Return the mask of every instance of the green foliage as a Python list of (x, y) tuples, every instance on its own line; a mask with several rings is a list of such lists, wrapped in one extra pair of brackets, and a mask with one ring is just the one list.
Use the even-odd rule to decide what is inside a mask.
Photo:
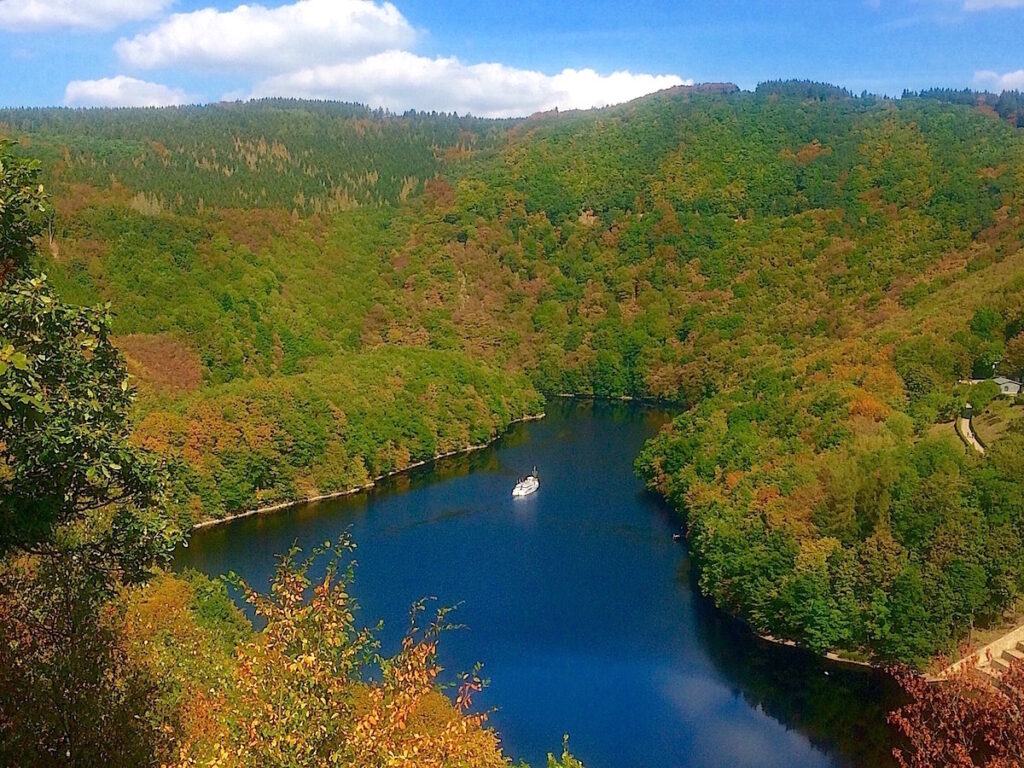
[(439, 152), (465, 152), (490, 145), (504, 133), (505, 122), (420, 113), (398, 116), (356, 105), (269, 99), (256, 102), (154, 110), (0, 109), (0, 123), (17, 134), (28, 133), (46, 139), (31, 148), (52, 167), (59, 158), (64, 176), (105, 187), (112, 177), (135, 192), (144, 191), (151, 207), (191, 213), (209, 208), (250, 208), (281, 207), (304, 214), (323, 214), (367, 204), (396, 203), (437, 173)]
[(846, 648), (911, 661), (953, 646), (972, 625), (994, 620), (1021, 595), (1020, 480), (1006, 451), (1019, 438), (1010, 429), (981, 460), (924, 438), (936, 422), (949, 422), (976, 393), (955, 383), (973, 373), (1012, 372), (1021, 358), (1024, 140), (1014, 127), (979, 111), (964, 94), (910, 94), (900, 101), (851, 94), (823, 83), (764, 83), (754, 94), (681, 90), (602, 110), (498, 123), (422, 115), (391, 116), (350, 106), (281, 102), (142, 112), (8, 111), (1, 119), (44, 154), (59, 217), (48, 270), (63, 292), (81, 301), (112, 301), (120, 309), (115, 329), (144, 391), (135, 438), (180, 466), (174, 499), (192, 520), (336, 489), (497, 434), (510, 418), (540, 408), (535, 391), (663, 398), (687, 409), (639, 460), (640, 471), (686, 515), (703, 590), (758, 629), (823, 649)]
[(226, 654), (232, 654), (239, 643), (250, 638), (253, 629), (246, 616), (240, 611), (228, 592), (226, 583), (221, 580), (212, 580), (205, 575), (193, 570), (187, 570), (176, 577), (188, 584), (190, 597), (189, 609), (194, 617), (197, 627), (204, 631), (209, 632), (211, 637)]
[(69, 556), (40, 558), (31, 564), (24, 559), (0, 561), (0, 667), (5, 671), (0, 677), (0, 764), (49, 767), (106, 765), (127, 768), (155, 764), (154, 757), (165, 735), (144, 717), (156, 682), (152, 677), (128, 663), (107, 603), (110, 593), (106, 573), (93, 562)]
[(1001, 396), (1001, 389), (993, 380), (986, 380), (971, 387), (969, 395), (972, 405), (979, 410), (984, 408), (995, 399)]
[(191, 509), (197, 518), (218, 517), (264, 505), (357, 487), (383, 475), (431, 458), (491, 441), (513, 420), (538, 412), (543, 403), (523, 375), (502, 375), (485, 366), (470, 363), (460, 354), (429, 350), (385, 349), (327, 359), (307, 374), (241, 382), (206, 389), (167, 408), (150, 409), (136, 426), (135, 440), (173, 459), (178, 468), (173, 492), (182, 509)]
[(0, 293), (0, 551), (66, 548), (71, 542), (119, 569), (129, 581), (143, 578), (152, 562), (168, 555), (171, 544), (159, 515), (149, 510), (161, 491), (161, 475), (156, 460), (130, 443), (128, 412), (133, 396), (121, 358), (110, 338), (108, 308), (91, 309), (68, 306), (57, 299), (43, 277), (9, 283)]
[(780, 80), (759, 83), (754, 92), (761, 96), (792, 97), (821, 101), (848, 99), (853, 99), (853, 94), (849, 90), (826, 83), (807, 80)]
[(567, 733), (563, 738), (563, 747), (561, 757), (557, 759), (549, 753), (547, 759), (547, 768), (583, 768), (583, 764), (569, 753), (568, 748), (569, 737)]
[(43, 186), (39, 182), (41, 164), (37, 161), (23, 161), (12, 154), (13, 143), (0, 137), (0, 287), (13, 277), (23, 277), (27, 274), (28, 266), (35, 252), (34, 238), (42, 232), (49, 209)]
[[(491, 438), (517, 416), (540, 406), (539, 398), (522, 375), (506, 376), (455, 353), (401, 349), (322, 359), (309, 375), (240, 380), (175, 403), (152, 395), (133, 443), (128, 414), (135, 400), (125, 363), (114, 342), (109, 307), (81, 308), (60, 301), (44, 277), (24, 276), (36, 224), (24, 224), (34, 212), (18, 200), (42, 200), (42, 190), (24, 197), (20, 184), (35, 177), (32, 165), (9, 162), (3, 146), (1, 170), (13, 169), (13, 189), (0, 188), (0, 214), (11, 216), (0, 284), (0, 669), (0, 763), (8, 764), (92, 766), (190, 765), (203, 749), (202, 765), (323, 764), (394, 765), (394, 754), (434, 752), (437, 765), (506, 765), (495, 736), (480, 726), (486, 717), (464, 715), (479, 678), (466, 677), (454, 708), (436, 689), (436, 639), (445, 613), (422, 634), (414, 626), (398, 656), (378, 659), (371, 634), (355, 631), (347, 580), (334, 562), (307, 605), (308, 565), (284, 558), (270, 598), (250, 597), (269, 626), (257, 639), (223, 586), (191, 573), (183, 580), (156, 574), (154, 566), (166, 561), (177, 537), (162, 508), (164, 479), (160, 460), (136, 444), (169, 435), (177, 441), (182, 422), (205, 442), (198, 453), (188, 440), (156, 446), (178, 464), (175, 491), (190, 502), (197, 485), (214, 492), (229, 511), (257, 503), (265, 490), (289, 498), (310, 492), (314, 483), (339, 484), (409, 465), (410, 461)], [(155, 275), (193, 266), (202, 226), (129, 217), (138, 232), (123, 231), (124, 284), (132, 285), (131, 265), (140, 250)], [(258, 343), (269, 340), (258, 304), (224, 290), (215, 295), (217, 310), (249, 319)], [(227, 271), (234, 279), (255, 261), (242, 252)], [(321, 340), (304, 349), (303, 360), (333, 348)], [(362, 671), (374, 660), (380, 684), (365, 684)], [(340, 329), (341, 344), (354, 345), (359, 326)], [(272, 271), (255, 276), (269, 292)], [(142, 349), (143, 365), (164, 362)], [(235, 737), (237, 762), (223, 749)], [(253, 373), (240, 365), (225, 380)], [(254, 346), (272, 360), (274, 350)], [(351, 729), (339, 743), (339, 726)]]
[(1024, 126), (1024, 95), (1018, 90), (1006, 90), (998, 94), (987, 92), (980, 92), (969, 89), (958, 90), (945, 88), (931, 88), (918, 92), (904, 91), (903, 99), (935, 100), (942, 103), (963, 105), (972, 107), (983, 106), (991, 108), (996, 114), (1020, 128)]

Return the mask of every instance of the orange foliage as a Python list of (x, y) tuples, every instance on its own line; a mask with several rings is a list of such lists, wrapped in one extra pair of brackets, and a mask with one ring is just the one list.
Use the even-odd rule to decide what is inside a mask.
[(434, 178), (427, 181), (424, 186), (424, 195), (427, 206), (437, 210), (446, 210), (452, 208), (455, 203), (455, 191), (449, 182), (441, 178)]
[(70, 183), (63, 185), (63, 190), (52, 198), (54, 209), (59, 217), (69, 220), (77, 219), (84, 211), (113, 204), (126, 204), (128, 196), (126, 191), (121, 185), (114, 185), (111, 189), (101, 190), (91, 185), (83, 183)]
[(645, 382), (652, 396), (656, 398), (668, 398), (676, 396), (680, 389), (680, 383), (683, 377), (683, 371), (681, 366), (675, 363), (665, 363), (657, 361), (652, 364), (651, 370), (645, 375)]
[(802, 165), (806, 165), (821, 156), (828, 156), (832, 152), (831, 148), (823, 146), (818, 139), (814, 139), (809, 143), (804, 145), (795, 153), (788, 149), (783, 149), (780, 156), (788, 160), (793, 160)]
[(904, 381), (890, 364), (880, 364), (869, 369), (864, 380), (864, 387), (877, 396), (889, 401), (897, 401), (902, 399), (904, 391)]
[(880, 422), (885, 420), (891, 412), (890, 408), (871, 394), (862, 391), (853, 399), (849, 405), (849, 411), (852, 416), (859, 416), (867, 418), (875, 422)]
[(741, 469), (728, 472), (725, 476), (725, 481), (727, 489), (731, 492), (742, 480), (745, 474)]
[(202, 364), (198, 356), (189, 346), (168, 334), (134, 334), (116, 339), (116, 344), (124, 356), (130, 373), (157, 392), (175, 395), (195, 391), (202, 383), (203, 371)]
[(812, 483), (799, 486), (784, 498), (785, 509), (784, 516), (789, 524), (803, 535), (814, 535), (818, 533), (817, 527), (813, 521), (813, 511), (822, 501), (825, 495), (825, 491), (820, 483)]
[(974, 675), (969, 664), (940, 684), (932, 684), (907, 669), (895, 670), (895, 676), (909, 698), (909, 703), (891, 713), (889, 719), (905, 739), (907, 746), (893, 750), (900, 768), (1019, 768), (1024, 765), (1024, 664), (1016, 663), (1000, 680), (998, 685)]
[(151, 451), (162, 453), (173, 447), (179, 450), (184, 447), (187, 440), (189, 429), (188, 421), (184, 417), (164, 411), (155, 411), (146, 415), (132, 433), (132, 438), (135, 443)]
[(825, 147), (815, 138), (813, 141), (805, 145), (797, 152), (796, 157), (798, 162), (805, 165), (817, 158), (824, 155), (825, 156), (831, 154), (831, 148)]
[(246, 246), (251, 252), (258, 254), (275, 239), (289, 234), (294, 230), (295, 225), (289, 212), (279, 208), (262, 208), (242, 209), (219, 209), (217, 215), (219, 219), (216, 225), (217, 231), (224, 233), (232, 243)]
[(778, 488), (774, 486), (762, 486), (757, 489), (754, 501), (756, 506), (760, 509), (764, 509), (781, 496)]
[[(313, 584), (306, 574), (316, 559), (331, 548), (319, 549), (300, 563), (296, 549), (280, 560), (269, 596), (260, 594), (244, 583), (238, 583), (257, 615), (267, 622), (264, 632), (238, 649), (237, 666), (227, 695), (199, 693), (189, 704), (192, 729), (186, 734), (174, 765), (218, 768), (277, 765), (378, 768), (496, 768), (507, 765), (493, 733), (482, 728), (486, 715), (467, 715), (473, 696), (483, 686), (476, 674), (464, 676), (453, 708), (435, 690), (441, 670), (436, 654), (438, 638), (447, 627), (444, 610), (424, 631), (415, 626), (423, 604), (414, 607), (409, 630), (396, 657), (382, 658), (376, 652), (376, 642), (370, 630), (356, 630), (349, 588), (352, 569), (340, 570), (340, 556), (352, 548), (343, 536), (321, 580)], [(379, 667), (379, 683), (362, 682), (362, 671), (369, 662)]]

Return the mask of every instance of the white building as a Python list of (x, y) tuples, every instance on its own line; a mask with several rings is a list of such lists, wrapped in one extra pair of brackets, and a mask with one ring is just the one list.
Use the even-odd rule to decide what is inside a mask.
[(1004, 395), (1015, 396), (1021, 393), (1022, 387), (1021, 383), (1005, 377), (995, 377), (993, 380), (1000, 388), (1002, 394)]

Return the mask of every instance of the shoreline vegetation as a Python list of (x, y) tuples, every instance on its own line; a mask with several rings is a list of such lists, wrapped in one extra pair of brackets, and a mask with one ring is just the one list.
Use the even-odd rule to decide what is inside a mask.
[(841, 666), (846, 666), (866, 670), (885, 671), (887, 666), (876, 661), (855, 659), (842, 656), (832, 651), (818, 652), (814, 650), (789, 639), (775, 637), (771, 635), (759, 633), (748, 623), (741, 618), (735, 617), (746, 625), (754, 635), (760, 639), (771, 644), (798, 650), (828, 661)]
[[(37, 156), (33, 171), (51, 192), (55, 214), (26, 206), (39, 221), (18, 257), (16, 277), (46, 272), (56, 294), (71, 306), (110, 306), (109, 338), (120, 340), (143, 396), (130, 429), (135, 445), (180, 467), (173, 492), (182, 527), (288, 507), (298, 499), (349, 493), (428, 456), (489, 442), (512, 416), (541, 410), (543, 392), (675, 401), (687, 405), (642, 451), (635, 467), (686, 521), (688, 545), (703, 595), (759, 632), (823, 654), (842, 653), (922, 667), (1005, 614), (1024, 596), (1024, 418), (991, 424), (983, 457), (932, 431), (972, 403), (1001, 396), (993, 383), (968, 389), (957, 381), (995, 375), (1024, 376), (1024, 135), (1005, 113), (978, 110), (978, 94), (934, 91), (890, 99), (788, 80), (725, 96), (675, 90), (603, 110), (546, 115), (509, 123), (428, 114), (392, 115), (349, 105), (280, 100), (163, 110), (0, 110), (0, 130), (23, 143), (11, 157)], [(5, 375), (21, 377), (21, 351)]]
[(364, 484), (324, 494), (281, 502), (240, 512), (223, 517), (200, 521), (191, 526), (192, 530), (200, 530), (232, 522), (241, 519), (283, 511), (307, 504), (311, 504), (352, 495), (373, 489), (383, 480), (428, 465), (446, 458), (464, 455), (485, 449), (502, 439), (514, 425), (543, 419), (547, 415), (543, 413), (527, 415), (510, 421), (504, 430), (485, 443), (473, 444), (460, 449), (442, 453), (412, 463), (404, 467), (395, 469), (377, 476)]
[[(352, 495), (373, 489), (383, 480), (393, 477), (450, 457), (464, 455), (490, 447), (505, 437), (510, 429), (515, 425), (543, 419), (547, 415), (543, 412), (536, 414), (530, 414), (509, 421), (504, 429), (485, 442), (472, 444), (462, 448), (438, 454), (389, 471), (375, 476), (365, 483), (326, 493), (266, 505), (231, 514), (223, 517), (201, 520), (191, 524), (191, 530), (200, 530), (232, 522), (240, 519), (282, 511), (306, 504), (312, 504)], [(614, 397), (603, 397), (599, 395), (561, 392), (547, 396), (567, 400), (585, 400), (633, 403), (666, 408), (676, 404), (669, 400), (625, 395)]]
[[(143, 378), (164, 392), (136, 428), (145, 447), (176, 456), (187, 471), (176, 496), (184, 525), (354, 488), (420, 458), (485, 441), (506, 415), (531, 411), (531, 393), (589, 392), (612, 398), (674, 400), (691, 406), (643, 452), (643, 472), (686, 517), (703, 593), (763, 634), (791, 639), (817, 653), (849, 651), (922, 666), (1005, 609), (1023, 589), (1015, 448), (1022, 436), (1008, 429), (983, 465), (926, 439), (929, 426), (953, 418), (968, 393), (954, 383), (1021, 355), (1024, 333), (1020, 131), (941, 92), (878, 100), (811, 83), (779, 82), (734, 95), (666, 92), (606, 110), (539, 117), (524, 129), (425, 114), (401, 120), (343, 105), (277, 101), (156, 113), (5, 111), (0, 116), (52, 170), (57, 224), (46, 269), (69, 301), (115, 305), (117, 328)], [(325, 150), (340, 142), (365, 150), (345, 160)]]
[[(384, 480), (451, 457), (464, 455), (488, 448), (502, 440), (513, 426), (543, 419), (547, 416), (544, 412), (521, 417), (510, 421), (504, 431), (484, 443), (469, 445), (464, 448), (439, 454), (377, 476), (364, 484), (329, 493), (267, 505), (237, 513), (224, 517), (197, 522), (192, 527), (193, 531), (202, 530), (234, 522), (240, 519), (286, 511), (296, 507), (344, 497), (371, 490)], [(801, 651), (840, 665), (851, 666), (863, 669), (882, 670), (884, 666), (875, 662), (846, 658), (833, 652), (819, 653), (794, 641), (759, 633), (742, 618), (729, 613), (720, 608), (715, 609), (743, 624), (755, 637), (768, 643)], [(602, 397), (589, 394), (558, 393), (550, 396), (565, 400), (583, 400), (631, 403), (664, 407), (672, 403), (654, 398), (638, 398), (630, 396)]]
[[(509, 421), (503, 430), (485, 442), (472, 444), (462, 448), (437, 454), (375, 476), (365, 483), (326, 493), (261, 506), (217, 518), (211, 518), (198, 521), (191, 525), (191, 530), (201, 530), (229, 523), (241, 519), (288, 510), (298, 506), (341, 498), (373, 489), (383, 480), (393, 477), (450, 457), (464, 455), (490, 447), (504, 438), (514, 425), (543, 419), (547, 415), (543, 412), (520, 417)], [(606, 397), (589, 393), (571, 393), (561, 392), (547, 396), (567, 400), (584, 400), (632, 403), (663, 408), (669, 417), (668, 408), (679, 405), (670, 400), (650, 397), (637, 397), (626, 395)], [(773, 638), (762, 637), (767, 640), (776, 642)]]
[[(484, 443), (469, 445), (464, 448), (439, 454), (377, 476), (364, 484), (329, 493), (277, 503), (240, 512), (221, 518), (203, 520), (192, 525), (192, 531), (203, 530), (231, 523), (246, 518), (286, 511), (301, 506), (353, 495), (374, 489), (381, 481), (451, 457), (466, 455), (489, 447), (501, 441), (515, 425), (540, 420), (546, 417), (546, 412), (521, 417), (510, 421), (504, 431)], [(885, 666), (875, 661), (846, 658), (832, 651), (821, 653), (791, 640), (757, 632), (755, 628), (742, 618), (717, 607), (717, 610), (739, 622), (757, 638), (768, 643), (800, 651), (842, 666), (855, 667), (859, 669), (883, 671)], [(617, 397), (602, 397), (588, 394), (558, 393), (550, 396), (565, 400), (581, 400), (619, 402), (663, 407), (673, 404), (669, 401), (652, 398), (639, 398), (626, 395)], [(932, 682), (942, 679), (932, 675), (925, 675)], [(678, 510), (673, 510), (673, 514), (679, 515)]]

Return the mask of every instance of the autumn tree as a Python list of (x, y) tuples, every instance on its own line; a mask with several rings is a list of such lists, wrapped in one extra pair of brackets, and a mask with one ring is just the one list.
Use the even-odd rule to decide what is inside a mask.
[(1009, 374), (1019, 378), (1024, 375), (1024, 332), (1021, 332), (1008, 341), (1005, 348), (1005, 362)]
[(942, 682), (932, 683), (909, 669), (897, 669), (894, 675), (909, 699), (908, 703), (891, 713), (889, 719), (903, 738), (904, 746), (893, 751), (900, 768), (1020, 768), (1024, 763), (1024, 664), (1014, 664), (996, 684), (973, 673), (967, 665)]
[(9, 559), (0, 568), (0, 703), (0, 764), (43, 768), (107, 766), (131, 768), (153, 764), (154, 746), (164, 738), (145, 715), (155, 688), (155, 680), (131, 666), (121, 641), (115, 612), (106, 599), (108, 585), (102, 575), (75, 557), (41, 559), (22, 556)]
[(168, 528), (155, 506), (163, 485), (159, 461), (130, 443), (129, 410), (134, 396), (122, 358), (111, 340), (109, 308), (82, 308), (61, 303), (42, 276), (13, 282), (0, 291), (0, 555), (16, 551), (56, 557), (71, 550), (103, 570), (115, 569), (126, 582), (142, 580), (150, 566), (169, 552)]
[(0, 763), (44, 765), (140, 765), (151, 755), (149, 727), (140, 715), (150, 684), (126, 671), (122, 650), (110, 622), (108, 601), (122, 585), (143, 581), (169, 554), (176, 538), (156, 504), (164, 484), (158, 461), (131, 445), (129, 413), (133, 395), (122, 360), (111, 339), (109, 309), (68, 306), (55, 295), (44, 278), (26, 274), (45, 199), (36, 182), (36, 166), (11, 159), (7, 145), (0, 145), (0, 262), (4, 274), (0, 286), (0, 558), (0, 739)]
[[(475, 673), (461, 678), (454, 709), (437, 689), (441, 668), (437, 660), (437, 642), (448, 625), (445, 610), (421, 629), (422, 604), (414, 607), (412, 622), (397, 655), (382, 657), (372, 629), (356, 627), (350, 589), (353, 577), (350, 542), (344, 536), (335, 546), (328, 544), (301, 558), (296, 548), (279, 559), (269, 594), (259, 593), (242, 580), (235, 581), (259, 618), (266, 622), (265, 630), (239, 648), (234, 678), (224, 690), (198, 691), (188, 706), (203, 715), (184, 718), (197, 725), (184, 735), (177, 765), (235, 768), (275, 765), (306, 766), (337, 765), (364, 768), (496, 768), (507, 765), (493, 733), (483, 728), (486, 714), (469, 714), (473, 695), (483, 684)], [(327, 560), (322, 577), (314, 580), (309, 573), (321, 560)]]

